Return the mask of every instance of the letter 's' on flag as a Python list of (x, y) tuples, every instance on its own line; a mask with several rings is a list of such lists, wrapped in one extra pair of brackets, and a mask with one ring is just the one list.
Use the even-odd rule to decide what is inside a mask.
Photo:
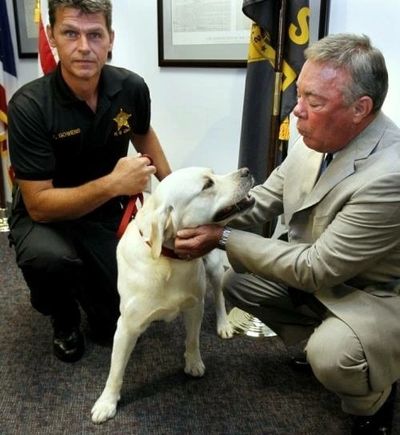
[(10, 30), (9, 19), (5, 0), (0, 0), (0, 152), (1, 163), (0, 168), (0, 208), (6, 209), (8, 203), (11, 203), (12, 187), (14, 179), (9, 156), (8, 145), (8, 118), (7, 111), (8, 101), (17, 88), (17, 75), (14, 54), (14, 50)]
[(46, 31), (46, 27), (48, 23), (48, 5), (47, 0), (41, 0), (40, 3), (39, 26), (39, 34), (38, 38), (39, 44), (38, 48), (39, 56), (39, 74), (48, 74), (56, 68), (58, 62), (58, 58), (56, 50), (50, 46)]
[[(281, 6), (281, 0), (244, 0), (242, 9), (244, 14), (253, 20), (250, 38), (245, 89), (239, 159), (239, 167), (246, 166), (251, 170), (258, 184), (263, 183), (269, 174), (268, 159), (270, 147), (278, 147), (277, 131), (281, 140), (288, 141), (288, 116), (296, 104), (296, 80), (304, 61), (304, 50), (307, 46), (309, 41), (309, 18), (310, 12), (308, 0), (286, 0), (286, 11), (283, 23), (284, 41), (282, 49), (283, 57), (281, 82), (278, 88), (275, 87), (279, 30), (279, 13)], [(274, 130), (274, 90), (278, 100), (278, 112), (275, 116), (278, 121), (278, 128)]]

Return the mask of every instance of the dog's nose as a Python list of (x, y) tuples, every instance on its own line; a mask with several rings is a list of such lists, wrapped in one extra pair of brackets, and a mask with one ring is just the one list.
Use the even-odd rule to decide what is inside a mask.
[(240, 168), (240, 176), (243, 177), (248, 177), (250, 174), (250, 172), (248, 168), (246, 167), (242, 168)]

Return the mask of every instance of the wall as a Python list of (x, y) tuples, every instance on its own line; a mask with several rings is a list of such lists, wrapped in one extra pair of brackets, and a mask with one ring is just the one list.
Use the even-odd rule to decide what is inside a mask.
[[(156, 0), (114, 0), (114, 27), (117, 31), (112, 63), (132, 69), (144, 76), (150, 88), (152, 96), (152, 123), (157, 132), (174, 169), (191, 165), (203, 165), (212, 167), (219, 172), (231, 170), (237, 166), (245, 76), (246, 69), (184, 68), (158, 67), (157, 52), (157, 15)], [(400, 125), (399, 82), (395, 79), (400, 76), (400, 59), (397, 52), (397, 43), (400, 39), (400, 28), (395, 21), (400, 15), (400, 2), (396, 0), (387, 0), (380, 2), (373, 0), (331, 0), (330, 33), (357, 32), (370, 35), (374, 44), (380, 48), (386, 55), (390, 78), (390, 93), (384, 106), (384, 111)], [(35, 60), (20, 60), (18, 67), (20, 84), (37, 77), (37, 69)], [(7, 0), (8, 11), (12, 17), (12, 0)]]
[(371, 39), (374, 45), (382, 51), (385, 57), (389, 75), (389, 92), (383, 107), (384, 112), (389, 116), (400, 126), (400, 83), (398, 78), (400, 77), (400, 60), (398, 46), (398, 42), (400, 39), (400, 27), (399, 23), (400, 11), (400, 2), (397, 0), (385, 0), (384, 2), (373, 0), (331, 0), (330, 33), (348, 32), (361, 33), (368, 35)]

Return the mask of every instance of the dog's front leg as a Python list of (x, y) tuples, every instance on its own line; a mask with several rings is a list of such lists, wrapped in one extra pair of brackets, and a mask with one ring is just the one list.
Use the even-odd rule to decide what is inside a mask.
[(120, 392), (123, 380), (124, 373), (130, 356), (134, 348), (140, 333), (134, 334), (125, 327), (122, 317), (119, 317), (117, 329), (114, 338), (111, 360), (111, 367), (105, 387), (101, 395), (96, 402), (91, 411), (93, 423), (101, 423), (109, 419), (114, 417), (116, 413), (117, 403), (120, 398)]
[(220, 337), (225, 339), (230, 338), (234, 335), (234, 330), (228, 318), (226, 310), (225, 300), (222, 289), (222, 282), (224, 271), (222, 257), (216, 249), (210, 253), (205, 259), (205, 265), (208, 278), (213, 290), (217, 323), (217, 332)]
[(185, 344), (186, 348), (184, 356), (185, 358), (185, 373), (195, 377), (200, 377), (204, 375), (205, 367), (201, 357), (199, 344), (200, 338), (200, 332), (204, 309), (204, 303), (203, 300), (193, 307), (184, 311), (183, 314), (186, 331), (186, 340)]

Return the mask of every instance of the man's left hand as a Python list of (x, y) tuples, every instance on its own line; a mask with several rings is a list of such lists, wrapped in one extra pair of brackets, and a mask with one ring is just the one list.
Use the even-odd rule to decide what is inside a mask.
[(178, 231), (175, 241), (175, 251), (178, 256), (189, 259), (201, 257), (217, 247), (223, 231), (223, 227), (216, 225), (203, 225), (198, 227), (185, 229)]

